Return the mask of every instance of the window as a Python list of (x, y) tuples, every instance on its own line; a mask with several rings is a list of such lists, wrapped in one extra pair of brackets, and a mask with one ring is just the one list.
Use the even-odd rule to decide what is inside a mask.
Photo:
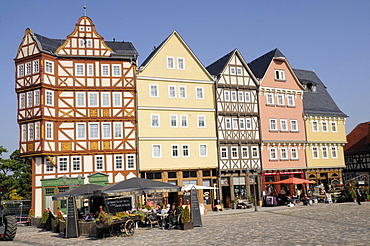
[(104, 123), (102, 124), (103, 128), (102, 126), (103, 130), (103, 139), (110, 139), (111, 137), (111, 127), (110, 123)]
[(167, 57), (167, 69), (174, 69), (174, 58), (172, 57)]
[(251, 93), (249, 92), (245, 92), (245, 102), (251, 102)]
[(80, 107), (85, 107), (85, 93), (81, 92), (80, 92), (78, 93), (77, 94), (77, 106)]
[(233, 67), (230, 68), (230, 72), (233, 76), (236, 72), (235, 71), (235, 68)]
[(238, 100), (239, 102), (243, 102), (244, 100), (243, 92), (238, 92)]
[(113, 65), (113, 76), (117, 77), (120, 76), (121, 76), (121, 66), (117, 64), (118, 65)]
[(322, 147), (322, 158), (328, 158), (328, 150), (326, 146)]
[(54, 167), (50, 161), (48, 160), (46, 160), (46, 164), (45, 171), (48, 172), (54, 172)]
[(225, 118), (225, 128), (227, 129), (231, 129), (231, 121), (228, 117), (226, 120)]
[[(177, 178), (177, 176), (176, 172), (168, 172), (168, 178)], [(204, 176), (204, 175), (203, 174), (203, 176)]]
[(39, 90), (35, 90), (34, 95), (35, 99), (34, 97), (34, 106), (39, 106), (40, 104), (40, 91)]
[(275, 148), (270, 148), (270, 160), (277, 160), (277, 154), (276, 156), (277, 152), (276, 154), (277, 149)]
[(30, 75), (31, 73), (31, 62), (27, 62), (26, 64), (26, 68), (25, 75)]
[(34, 74), (39, 72), (39, 60), (34, 60), (33, 63), (33, 72)]
[(80, 171), (81, 169), (81, 164), (80, 157), (73, 157), (72, 160), (72, 170), (75, 171)]
[(99, 137), (99, 127), (98, 123), (90, 123), (89, 127), (90, 129), (89, 128), (90, 135), (90, 139), (98, 139)]
[(103, 156), (96, 156), (95, 161), (96, 166), (96, 170), (103, 170), (104, 166), (102, 165), (104, 165), (103, 160)]
[(298, 155), (297, 148), (294, 147), (290, 149), (291, 151), (291, 159), (296, 160), (298, 159)]
[(190, 157), (190, 152), (189, 145), (187, 144), (183, 144), (182, 147), (182, 157)]
[(312, 131), (314, 132), (318, 132), (318, 122), (316, 121), (312, 121)]
[(102, 76), (109, 76), (109, 65), (104, 64), (103, 66), (102, 64)]
[(287, 160), (288, 159), (287, 154), (287, 148), (280, 148), (280, 155), (282, 160)]
[(23, 109), (25, 108), (25, 95), (26, 94), (22, 93), (20, 95), (20, 108)]
[(326, 121), (322, 121), (322, 131), (324, 132), (328, 132), (328, 128), (327, 123)]
[(318, 147), (314, 146), (316, 147), (312, 147), (313, 160), (314, 159), (318, 159), (319, 158), (318, 151)]
[(110, 93), (104, 92), (106, 93), (102, 93), (102, 106), (105, 107), (109, 107), (110, 105)]
[(242, 152), (242, 157), (243, 159), (248, 158), (249, 154), (248, 153), (248, 147), (243, 147), (241, 148)]
[(79, 42), (80, 40), (79, 45), (79, 47), (84, 47), (86, 42), (85, 39), (80, 39)]
[(115, 169), (123, 169), (123, 157), (122, 155), (119, 155), (115, 156)]
[(161, 145), (160, 145), (154, 144), (156, 145), (152, 145), (152, 158), (161, 158)]
[(224, 91), (224, 100), (226, 101), (230, 101), (230, 92), (228, 91)]
[(276, 119), (270, 119), (270, 131), (277, 131), (277, 124)]
[[(197, 176), (197, 172), (195, 171), (183, 171), (183, 178), (196, 178)], [(186, 181), (183, 181), (183, 185), (186, 185), (185, 182)], [(195, 183), (193, 184), (196, 184), (196, 179), (195, 181), (194, 179)]]
[(160, 125), (159, 117), (161, 117), (157, 114), (151, 114), (151, 127), (159, 127)]
[(179, 157), (179, 145), (171, 145), (171, 156), (174, 157)]
[(281, 106), (285, 105), (284, 104), (284, 98), (283, 94), (277, 94), (278, 105)]
[(238, 75), (242, 75), (242, 69), (241, 68), (237, 68), (237, 73)]
[(87, 75), (89, 76), (93, 76), (94, 74), (94, 65), (92, 64), (88, 64)]
[(162, 178), (161, 173), (162, 172), (153, 172), (149, 173), (146, 173), (146, 178), (149, 179), (160, 179)]
[(185, 70), (185, 63), (184, 58), (177, 58), (178, 71), (179, 70)]
[(297, 120), (290, 120), (291, 127), (291, 131), (294, 132), (298, 132), (298, 125)]
[(34, 127), (33, 123), (29, 123), (28, 126), (28, 141), (33, 141), (34, 139)]
[(170, 98), (176, 98), (176, 87), (172, 85), (168, 86), (169, 99)]
[(122, 123), (116, 123), (118, 122), (114, 123), (114, 138), (122, 138)]
[(280, 119), (280, 125), (281, 131), (288, 131), (287, 120), (288, 119)]
[(197, 116), (198, 128), (204, 128), (206, 127), (205, 116), (203, 115), (199, 115)]
[(85, 139), (86, 137), (85, 132), (86, 134), (86, 125), (83, 123), (78, 123), (77, 126), (77, 139)]
[(135, 155), (131, 155), (133, 154), (129, 155), (126, 156), (127, 160), (127, 169), (130, 170), (135, 169)]
[(170, 115), (170, 127), (177, 127), (177, 115)]
[(227, 159), (228, 157), (227, 152), (228, 154), (227, 149), (226, 147), (225, 147), (221, 147), (221, 159)]
[(160, 96), (158, 94), (158, 85), (152, 84), (150, 86), (150, 97), (156, 97)]
[(53, 91), (48, 91), (47, 89), (46, 94), (46, 105), (53, 106)]
[(98, 93), (92, 92), (90, 93), (89, 94), (89, 106), (92, 107), (97, 107), (98, 105)]
[(19, 66), (18, 64), (18, 77), (23, 77), (24, 75), (24, 64), (20, 64)]
[(181, 127), (186, 128), (188, 127), (188, 115), (180, 115), (181, 121)]
[(46, 125), (46, 139), (52, 140), (53, 138), (53, 126), (51, 122), (47, 122)]
[(186, 87), (184, 86), (179, 86), (179, 98), (182, 99), (186, 99)]
[(274, 105), (274, 98), (272, 93), (268, 93), (266, 94), (267, 100), (267, 105)]
[(232, 159), (237, 159), (238, 157), (238, 148), (236, 147), (231, 147), (231, 155)]
[(237, 98), (236, 91), (232, 91), (231, 94), (231, 101), (236, 102), (237, 100)]
[(205, 144), (200, 144), (199, 147), (199, 156), (202, 157), (207, 157), (207, 145)]
[(294, 95), (287, 95), (288, 106), (290, 107), (294, 107), (295, 106)]
[(51, 74), (53, 74), (53, 67), (54, 63), (50, 61), (47, 61), (46, 59), (45, 64), (45, 72)]
[(121, 97), (121, 93), (119, 92), (115, 93), (113, 93), (114, 106), (117, 107), (121, 107), (122, 103)]
[(33, 106), (33, 98), (32, 91), (28, 91), (27, 94), (27, 107), (29, 107), (29, 108)]
[(22, 142), (28, 141), (27, 140), (27, 134), (26, 136), (27, 132), (26, 125), (24, 124), (25, 125), (21, 125), (22, 131), (22, 138), (21, 136)]
[(88, 39), (87, 42), (87, 47), (90, 48), (92, 47), (92, 40)]
[(39, 140), (40, 138), (40, 122), (35, 122), (35, 140)]
[(68, 161), (66, 157), (60, 157), (59, 160), (59, 168), (58, 168), (60, 172), (63, 172), (68, 171)]
[(337, 148), (334, 146), (331, 147), (331, 152), (332, 158), (337, 158)]
[(242, 118), (240, 118), (239, 121), (239, 127), (241, 130), (245, 129), (245, 120)]
[(75, 66), (76, 72), (76, 76), (83, 76), (85, 75), (84, 70), (84, 64), (76, 64)]
[(238, 119), (232, 119), (232, 128), (235, 130), (239, 129), (238, 128)]
[(337, 126), (336, 122), (332, 121), (331, 124), (331, 131), (333, 132), (337, 132)]
[(252, 158), (258, 158), (259, 156), (258, 151), (258, 147), (252, 147)]
[(203, 93), (204, 88), (202, 87), (196, 87), (196, 99), (204, 99), (204, 91)]
[(285, 79), (285, 75), (284, 70), (275, 70), (275, 80), (279, 80), (284, 81)]

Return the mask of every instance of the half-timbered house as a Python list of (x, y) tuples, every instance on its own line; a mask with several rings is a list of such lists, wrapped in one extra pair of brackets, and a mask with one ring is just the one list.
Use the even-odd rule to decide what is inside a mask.
[(30, 29), (26, 30), (15, 59), (16, 71), (16, 89), (18, 100), (18, 121), (20, 133), (20, 155), (32, 157), (32, 203), (37, 215), (41, 215), (42, 208), (54, 208), (59, 205), (63, 211), (65, 203), (57, 204), (51, 201), (51, 196), (72, 186), (87, 183), (109, 184), (137, 175), (136, 160), (136, 107), (135, 96), (136, 84), (135, 80), (137, 52), (131, 42), (115, 41), (107, 42), (97, 32), (91, 19), (83, 15), (78, 21), (72, 33), (65, 39), (52, 39), (38, 34)]
[(235, 49), (207, 67), (208, 72), (215, 77), (216, 81), (215, 91), (216, 95), (216, 120), (218, 139), (218, 157), (221, 192), (221, 196), (225, 207), (230, 207), (230, 201), (239, 198), (246, 199), (251, 197), (251, 190), (250, 185), (254, 185), (255, 179), (249, 179), (249, 175), (251, 171), (261, 170), (260, 151), (259, 116), (258, 103), (258, 95), (257, 91), (259, 84), (246, 63), (239, 51)]

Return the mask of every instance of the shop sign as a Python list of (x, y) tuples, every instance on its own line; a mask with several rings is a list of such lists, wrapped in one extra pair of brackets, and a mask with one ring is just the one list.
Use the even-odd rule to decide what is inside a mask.
[(261, 174), (265, 176), (272, 175), (278, 175), (293, 174), (302, 174), (305, 172), (301, 171), (290, 171), (284, 172), (284, 171), (282, 172), (275, 172), (263, 173)]

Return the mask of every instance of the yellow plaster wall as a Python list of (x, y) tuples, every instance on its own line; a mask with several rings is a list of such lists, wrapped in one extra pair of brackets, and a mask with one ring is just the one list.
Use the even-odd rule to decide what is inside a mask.
[[(307, 139), (308, 142), (323, 142), (321, 141), (330, 142), (334, 142), (332, 141), (341, 142), (346, 142), (346, 137), (345, 120), (343, 119), (337, 120), (329, 119), (325, 119), (328, 123), (328, 131), (326, 132), (322, 132), (321, 121), (320, 119), (317, 119), (319, 132), (313, 132), (312, 124), (312, 120), (308, 118), (305, 122)], [(336, 121), (337, 123), (337, 132), (331, 132), (330, 122), (332, 121)]]
[(339, 146), (337, 150), (337, 156), (339, 157), (332, 159), (331, 154), (330, 145), (328, 148), (328, 159), (323, 159), (321, 149), (319, 149), (319, 159), (313, 159), (312, 151), (309, 145), (306, 148), (306, 153), (307, 167), (345, 167), (344, 156), (343, 146)]

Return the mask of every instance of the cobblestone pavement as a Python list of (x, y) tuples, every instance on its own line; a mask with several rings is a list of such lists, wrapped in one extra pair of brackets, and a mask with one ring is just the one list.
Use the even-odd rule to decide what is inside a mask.
[(66, 239), (59, 235), (51, 232), (47, 232), (34, 227), (19, 227), (17, 234), (13, 242), (0, 242), (0, 245), (99, 245), (134, 245), (219, 245), (370, 245), (370, 202), (365, 202), (360, 207), (357, 203), (325, 204), (315, 204), (309, 207), (301, 205), (290, 208), (286, 207), (260, 208), (258, 212), (254, 212), (254, 209), (238, 210), (227, 210), (219, 212), (210, 212), (203, 217), (203, 227), (198, 227), (193, 230), (182, 231), (178, 230), (163, 230), (156, 228), (149, 230), (145, 228), (138, 228), (133, 237), (115, 237), (103, 239), (99, 239), (84, 237)]

